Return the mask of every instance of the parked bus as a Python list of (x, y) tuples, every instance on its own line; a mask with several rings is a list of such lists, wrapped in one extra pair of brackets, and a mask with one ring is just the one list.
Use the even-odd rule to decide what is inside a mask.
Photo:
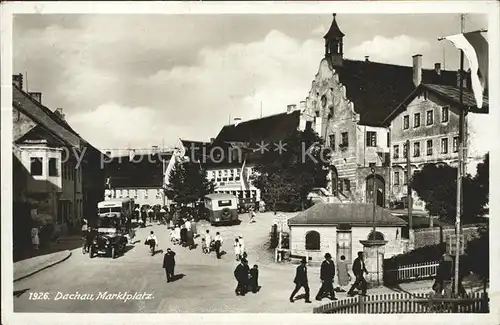
[(208, 219), (212, 225), (231, 224), (238, 224), (241, 222), (238, 218), (238, 199), (236, 196), (228, 194), (217, 193), (215, 194), (210, 194), (205, 196), (205, 207), (208, 215)]
[(103, 201), (98, 203), (98, 213), (99, 217), (114, 215), (118, 217), (127, 219), (128, 218), (133, 218), (134, 210), (135, 208), (134, 199), (128, 198), (124, 198), (122, 199), (115, 199)]

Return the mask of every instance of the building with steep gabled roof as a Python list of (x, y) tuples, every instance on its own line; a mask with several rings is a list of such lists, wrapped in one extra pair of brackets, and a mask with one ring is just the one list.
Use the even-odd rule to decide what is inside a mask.
[(236, 195), (240, 200), (255, 202), (260, 201), (260, 191), (254, 187), (250, 179), (254, 166), (263, 162), (263, 151), (259, 150), (263, 144), (272, 149), (275, 143), (281, 141), (301, 127), (301, 114), (295, 105), (289, 105), (286, 112), (223, 126), (218, 135), (209, 142), (181, 140), (186, 156), (192, 161), (198, 162), (206, 168), (208, 179), (213, 180), (216, 186), (215, 192)]
[[(466, 172), (472, 175), (476, 173), (477, 164), (483, 160), (490, 147), (489, 141), (490, 137), (488, 125), (489, 113), (489, 102), (486, 90), (484, 97), (482, 109), (477, 108), (473, 93), (466, 88), (460, 101), (460, 90), (457, 86), (422, 83), (406, 96), (400, 103), (385, 119), (383, 123), (389, 128), (391, 135), (390, 155), (391, 159), (391, 183), (390, 200), (397, 205), (407, 204), (407, 188), (408, 179), (407, 158), (408, 154), (411, 168), (410, 175), (420, 170), (427, 164), (445, 164), (457, 168), (459, 152), (459, 125), (460, 115), (463, 110), (467, 109), (467, 133), (466, 137), (467, 151)], [(425, 204), (416, 194), (412, 193), (413, 210), (425, 210)]]
[(79, 227), (82, 218), (94, 218), (97, 203), (103, 199), (104, 189), (104, 175), (101, 166), (102, 154), (78, 134), (65, 120), (61, 108), (53, 111), (41, 103), (42, 94), (38, 92), (27, 92), (23, 90), (22, 75), (14, 75), (12, 84), (13, 98), (13, 144), (15, 148), (13, 158), (17, 167), (15, 172), (19, 173), (15, 178), (17, 189), (14, 198), (15, 210), (23, 206), (29, 206), (32, 211), (33, 219), (42, 219), (59, 227), (64, 231), (69, 227)]
[(344, 58), (344, 40), (346, 36), (340, 29), (335, 14), (331, 26), (325, 36), (325, 55), (319, 63), (319, 67), (303, 105), (302, 116), (308, 126), (316, 131), (332, 151), (328, 190), (345, 202), (360, 202), (367, 203), (373, 200), (375, 186), (377, 203), (382, 206), (387, 206), (390, 180), (390, 158), (389, 154), (390, 138), (389, 130), (384, 124), (385, 119), (420, 83), (429, 83), (443, 85), (456, 85), (457, 72), (443, 70), (438, 62), (433, 69), (424, 69), (422, 65), (422, 55), (417, 54), (410, 58), (411, 66), (404, 66), (374, 62), (367, 57), (363, 60), (355, 60)]

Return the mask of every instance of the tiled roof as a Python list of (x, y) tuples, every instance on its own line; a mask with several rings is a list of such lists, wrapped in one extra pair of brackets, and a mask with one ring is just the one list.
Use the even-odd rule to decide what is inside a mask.
[(471, 108), (472, 110), (477, 111), (488, 112), (489, 108), (489, 102), (487, 92), (483, 96), (483, 106), (480, 110), (477, 107), (474, 95), (471, 91), (463, 90), (463, 104), (461, 104), (460, 99), (460, 92), (459, 88), (451, 86), (445, 85), (428, 84), (424, 84), (423, 87), (439, 95), (443, 98), (448, 99), (452, 101), (458, 105), (463, 105)]
[(194, 158), (198, 160), (202, 160), (204, 154), (209, 154), (210, 150), (211, 143), (207, 142), (197, 141), (185, 140), (181, 139), (182, 144), (184, 147), (186, 151), (186, 155), (189, 157), (194, 156)]
[(237, 125), (228, 125), (224, 126), (214, 141), (214, 145), (218, 145), (229, 142), (243, 142), (250, 143), (251, 147), (262, 141), (271, 142), (278, 141), (286, 137), (299, 127), (300, 117), (300, 111), (297, 110), (291, 113), (282, 113), (248, 121), (242, 122)]
[[(225, 125), (212, 143), (207, 143), (191, 141), (183, 141), (184, 146), (188, 148), (189, 144), (193, 143), (196, 148), (206, 146), (207, 150), (207, 154), (219, 152), (223, 152), (225, 159), (213, 161), (210, 156), (205, 158), (205, 166), (209, 168), (220, 168), (241, 167), (244, 158), (246, 155), (246, 164), (251, 165), (256, 164), (262, 161), (263, 157), (260, 151), (251, 151), (257, 149), (262, 141), (270, 147), (274, 143), (284, 139), (293, 132), (298, 129), (300, 120), (300, 111), (295, 111), (291, 113), (282, 113), (248, 121), (242, 122), (237, 125)], [(241, 148), (241, 152), (236, 149), (232, 146)], [(211, 151), (216, 146), (218, 150)]]
[[(340, 204), (336, 203), (318, 203), (288, 220), (288, 225), (335, 225), (344, 224), (354, 226), (371, 226), (373, 223), (373, 205), (365, 203), (344, 203)], [(407, 225), (405, 221), (391, 214), (389, 210), (376, 206), (376, 226), (402, 226)]]
[[(360, 125), (381, 126), (384, 120), (415, 88), (413, 81), (413, 68), (408, 66), (402, 66), (366, 61), (359, 61), (344, 59), (342, 67), (334, 68), (338, 71), (340, 82), (345, 85), (347, 98), (354, 103), (354, 109), (360, 116)], [(452, 85), (456, 85), (456, 71), (451, 71), (441, 70), (441, 75), (439, 75), (433, 70), (422, 69), (422, 83), (445, 84)]]
[(16, 143), (22, 143), (26, 140), (41, 140), (46, 139), (48, 144), (63, 146), (67, 144), (50, 130), (49, 130), (40, 124), (38, 124), (35, 126), (26, 133), (21, 136), (17, 139), (14, 139)]
[(429, 91), (437, 95), (445, 101), (455, 105), (456, 107), (463, 108), (469, 107), (472, 112), (479, 113), (488, 113), (489, 109), (488, 95), (483, 95), (483, 107), (480, 109), (477, 108), (474, 96), (472, 92), (467, 90), (463, 90), (463, 103), (460, 103), (460, 91), (457, 87), (445, 85), (429, 84), (422, 84), (413, 91), (409, 93), (407, 97), (385, 118), (383, 124), (385, 125), (389, 125), (391, 121), (401, 113), (414, 98), (424, 91)]
[(171, 157), (171, 153), (165, 153), (167, 154), (139, 155), (135, 155), (131, 161), (129, 156), (112, 158), (112, 161), (105, 164), (105, 177), (110, 179), (112, 188), (159, 188), (163, 186), (164, 180), (163, 172), (164, 164), (167, 165)]
[(325, 35), (324, 37), (325, 39), (330, 38), (340, 38), (345, 36), (345, 35), (340, 29), (337, 23), (335, 18), (337, 14), (333, 14), (333, 20), (329, 30), (328, 31)]
[(32, 120), (41, 125), (46, 129), (50, 130), (58, 137), (63, 140), (69, 145), (76, 147), (80, 147), (81, 141), (82, 139), (77, 135), (61, 125), (61, 123), (54, 118), (55, 114), (41, 104), (32, 99), (31, 96), (13, 85), (13, 105), (23, 113), (32, 119)]

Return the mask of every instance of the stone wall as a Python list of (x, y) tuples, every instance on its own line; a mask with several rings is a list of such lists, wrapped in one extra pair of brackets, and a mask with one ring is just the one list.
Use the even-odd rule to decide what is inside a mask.
[[(446, 242), (446, 238), (450, 235), (455, 235), (455, 228), (452, 226), (447, 226), (445, 227), (438, 227), (418, 229), (414, 230), (414, 234), (415, 240), (414, 249), (438, 244), (441, 242)], [(479, 225), (469, 226), (463, 226), (463, 232), (465, 236), (466, 242), (471, 240), (478, 234)]]

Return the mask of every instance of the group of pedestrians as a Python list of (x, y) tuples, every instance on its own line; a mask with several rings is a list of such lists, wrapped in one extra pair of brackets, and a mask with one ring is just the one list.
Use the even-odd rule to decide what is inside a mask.
[(241, 258), (239, 263), (236, 267), (234, 271), (234, 275), (237, 282), (237, 286), (235, 292), (237, 296), (244, 296), (249, 290), (253, 293), (257, 293), (260, 288), (258, 282), (258, 278), (259, 274), (258, 265), (255, 265), (250, 269), (246, 258)]
[[(315, 298), (319, 301), (326, 297), (330, 298), (332, 300), (337, 300), (333, 284), (335, 276), (335, 271), (336, 269), (330, 253), (325, 253), (325, 259), (321, 265), (320, 274), (321, 286)], [(289, 299), (292, 304), (295, 300), (294, 297), (302, 287), (304, 288), (305, 294), (305, 303), (311, 303), (310, 296), (310, 290), (308, 282), (307, 267), (307, 262), (306, 258), (302, 258), (300, 265), (296, 269), (296, 274), (294, 279), (295, 287), (290, 296)], [(366, 295), (367, 285), (364, 275), (367, 271), (365, 266), (363, 252), (358, 252), (358, 256), (355, 260), (353, 264), (352, 270), (356, 278), (348, 293), (351, 297), (353, 295), (355, 289), (360, 289), (362, 295)], [(339, 286), (346, 286), (350, 281), (350, 276), (348, 270), (348, 266), (345, 260), (345, 256), (342, 256), (337, 269), (338, 270)]]
[(236, 260), (237, 261), (239, 261), (244, 258), (246, 259), (247, 258), (247, 254), (244, 241), (243, 236), (240, 235), (239, 237), (235, 238), (233, 246), (234, 246), (234, 252)]
[(213, 251), (215, 251), (217, 259), (220, 259), (222, 255), (222, 250), (221, 252), (222, 245), (224, 241), (222, 237), (219, 232), (215, 232), (217, 233), (213, 239), (209, 229), (207, 229), (205, 234), (203, 238), (202, 236), (201, 242), (202, 242), (201, 248), (203, 254), (209, 254)]
[(174, 245), (180, 245), (183, 247), (188, 247), (190, 250), (196, 248), (195, 244), (194, 239), (197, 235), (196, 224), (192, 218), (188, 217), (178, 222), (177, 224), (170, 226), (170, 238)]

